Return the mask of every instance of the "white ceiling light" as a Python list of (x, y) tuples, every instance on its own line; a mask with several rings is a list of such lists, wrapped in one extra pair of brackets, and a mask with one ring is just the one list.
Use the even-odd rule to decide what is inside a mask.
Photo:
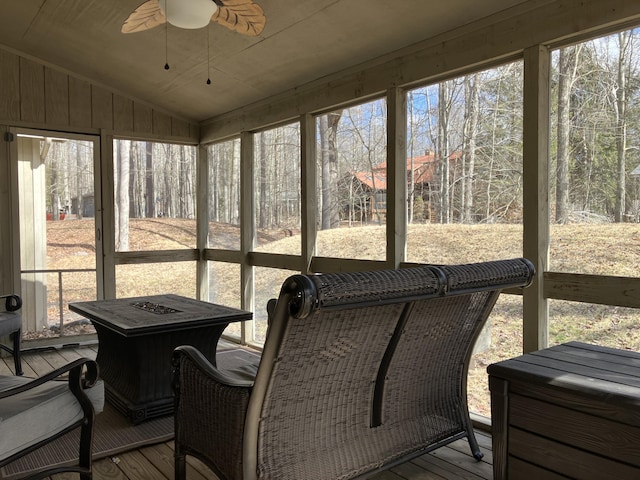
[[(215, 22), (239, 33), (250, 36), (257, 36), (263, 31), (266, 21), (263, 9), (251, 0), (147, 0), (136, 8), (126, 19), (121, 28), (122, 33), (132, 33), (145, 31), (164, 24), (165, 32), (165, 70), (169, 70), (168, 55), (168, 24), (182, 29), (199, 29), (208, 26), (210, 22)], [(209, 60), (209, 30), (207, 30), (207, 71), (210, 71)], [(209, 77), (206, 84), (212, 84)]]
[(180, 28), (191, 29), (196, 29), (206, 27), (210, 22), (212, 17), (218, 9), (217, 4), (212, 0), (160, 0), (159, 5), (168, 22), (172, 25)]
[(136, 8), (127, 18), (124, 22), (121, 29), (122, 33), (130, 33), (141, 32), (168, 23), (180, 28), (191, 29), (203, 28), (210, 22), (215, 22), (239, 33), (250, 36), (257, 36), (263, 31), (266, 21), (263, 9), (252, 0), (147, 0)]

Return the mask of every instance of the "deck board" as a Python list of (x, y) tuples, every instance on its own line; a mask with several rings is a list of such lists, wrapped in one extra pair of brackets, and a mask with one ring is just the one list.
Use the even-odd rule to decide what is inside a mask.
[[(492, 479), (492, 464), (491, 437), (487, 432), (477, 431), (476, 435), (482, 451), (485, 455), (482, 461), (478, 462), (471, 455), (467, 441), (463, 439), (385, 471), (374, 474), (367, 478), (371, 480), (486, 480)], [(95, 461), (93, 465), (94, 480), (173, 480), (173, 442), (166, 442)], [(27, 377), (44, 374), (56, 367), (80, 357), (96, 358), (97, 345), (83, 345), (56, 350), (28, 351), (23, 354), (23, 368)], [(214, 480), (218, 478), (201, 461), (187, 456), (187, 477), (191, 480)], [(8, 356), (0, 358), (0, 375), (13, 374), (13, 358)], [(76, 474), (60, 474), (51, 478), (57, 480), (76, 480), (80, 477)]]

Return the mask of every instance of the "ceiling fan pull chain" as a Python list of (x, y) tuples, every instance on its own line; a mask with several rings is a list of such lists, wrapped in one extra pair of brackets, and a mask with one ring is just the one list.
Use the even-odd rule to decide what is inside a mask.
[(209, 85), (211, 84), (210, 73), (210, 25), (206, 26), (207, 32), (207, 74), (208, 78), (207, 79), (206, 84)]
[[(169, 71), (168, 56), (168, 21), (166, 21), (165, 24), (165, 64), (164, 69)], [(168, 19), (168, 2), (165, 0), (164, 7), (165, 5), (165, 14)]]

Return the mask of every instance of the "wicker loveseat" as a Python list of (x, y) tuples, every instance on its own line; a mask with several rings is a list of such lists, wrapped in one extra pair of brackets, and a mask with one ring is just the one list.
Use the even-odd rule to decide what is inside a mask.
[(223, 479), (343, 479), (361, 477), (467, 436), (474, 457), (481, 458), (468, 413), (466, 397), (466, 377), (473, 345), (502, 289), (529, 285), (533, 275), (533, 265), (523, 258), (466, 265), (422, 266), (395, 270), (354, 273), (291, 276), (283, 285), (272, 316), (260, 363), (254, 380), (250, 365), (241, 372), (219, 371), (194, 349), (186, 345), (175, 350), (173, 358), (176, 396), (175, 429), (176, 479), (185, 478), (185, 455), (194, 455), (207, 463)]

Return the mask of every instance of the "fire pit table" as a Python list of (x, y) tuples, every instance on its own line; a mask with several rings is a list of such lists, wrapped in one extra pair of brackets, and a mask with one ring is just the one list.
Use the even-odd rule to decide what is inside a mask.
[(162, 295), (69, 303), (69, 309), (89, 319), (95, 327), (99, 342), (97, 360), (106, 388), (106, 399), (135, 424), (150, 418), (173, 413), (173, 395), (171, 385), (171, 354), (178, 345), (191, 345), (197, 348), (215, 365), (217, 343), (227, 325), (232, 322), (249, 320), (253, 317), (251, 312), (171, 294)]

